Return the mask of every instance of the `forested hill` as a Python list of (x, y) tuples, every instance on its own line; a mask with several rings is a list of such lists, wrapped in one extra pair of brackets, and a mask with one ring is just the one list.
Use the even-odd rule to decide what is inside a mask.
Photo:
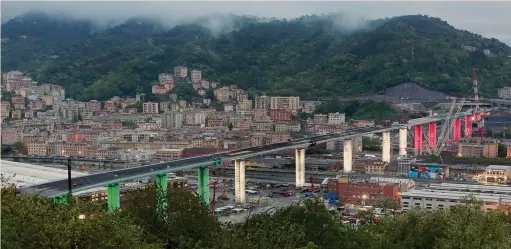
[[(320, 96), (349, 96), (380, 92), (388, 87), (407, 82), (415, 82), (430, 88), (456, 95), (462, 95), (471, 91), (471, 69), (477, 67), (482, 95), (496, 95), (497, 88), (511, 85), (511, 48), (495, 39), (487, 39), (469, 32), (456, 29), (440, 19), (417, 15), (353, 23), (340, 15), (306, 16), (291, 20), (261, 20), (232, 16), (216, 16), (177, 26), (167, 31), (156, 21), (135, 19), (114, 27), (98, 31), (90, 22), (66, 20), (39, 15), (39, 21), (26, 22), (27, 16), (16, 18), (2, 25), (2, 38), (10, 40), (2, 42), (2, 71), (23, 70), (30, 72), (39, 82), (65, 85), (72, 97), (101, 100), (117, 95), (131, 95), (140, 90), (148, 92), (160, 72), (171, 72), (174, 66), (182, 65), (201, 70), (204, 79), (218, 81), (223, 85), (235, 84), (254, 93), (297, 95), (308, 98)], [(47, 32), (34, 32), (44, 20), (54, 27), (50, 37)], [(82, 28), (67, 34), (69, 29), (77, 25)]]

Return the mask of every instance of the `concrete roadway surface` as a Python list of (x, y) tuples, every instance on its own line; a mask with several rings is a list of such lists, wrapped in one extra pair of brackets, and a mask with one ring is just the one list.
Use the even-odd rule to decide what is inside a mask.
[[(162, 163), (112, 171), (74, 178), (72, 180), (73, 188), (81, 188), (81, 191), (88, 186), (101, 184), (110, 181), (123, 178), (131, 178), (157, 171), (175, 168), (178, 170), (189, 170), (193, 168), (192, 165), (202, 163), (212, 162), (215, 158), (227, 157), (231, 154), (236, 153), (237, 156), (262, 151), (284, 148), (296, 143), (305, 143), (313, 139), (320, 139), (328, 136), (331, 137), (334, 135), (319, 135), (321, 136), (316, 136), (299, 139), (281, 143), (257, 147), (218, 153), (195, 157), (181, 159)], [(23, 192), (26, 193), (38, 194), (44, 197), (50, 197), (67, 192), (68, 190), (68, 180), (66, 179), (19, 189)]]

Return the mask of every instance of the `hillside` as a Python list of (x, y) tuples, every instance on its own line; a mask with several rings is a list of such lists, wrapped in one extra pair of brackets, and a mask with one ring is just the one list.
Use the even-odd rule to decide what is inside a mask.
[[(164, 32), (157, 22), (146, 20), (129, 21), (119, 26), (70, 39), (56, 39), (60, 33), (52, 35), (52, 41), (42, 33), (23, 42), (10, 40), (2, 44), (2, 70), (28, 70), (39, 82), (60, 84), (66, 86), (71, 96), (83, 99), (104, 99), (117, 95), (134, 94), (137, 90), (150, 91), (151, 84), (160, 72), (171, 72), (174, 66), (182, 65), (201, 70), (204, 79), (219, 81), (222, 85), (235, 84), (254, 93), (297, 95), (307, 98), (322, 96), (349, 96), (376, 93), (401, 83), (414, 82), (429, 88), (454, 95), (465, 94), (471, 92), (471, 68), (477, 67), (482, 95), (495, 95), (498, 88), (511, 83), (511, 48), (495, 39), (486, 39), (478, 35), (456, 29), (440, 19), (417, 15), (396, 17), (382, 20), (368, 21), (356, 29), (348, 27), (338, 15), (324, 16), (306, 16), (293, 20), (276, 20), (260, 22), (239, 17), (202, 19), (194, 23), (182, 24)], [(3, 38), (18, 37), (29, 32), (34, 26), (26, 26), (16, 29), (11, 28), (18, 23), (11, 21), (2, 25)], [(39, 51), (30, 57), (15, 56), (35, 46)], [(483, 53), (484, 48), (490, 50), (493, 55), (488, 56)], [(476, 51), (470, 52), (464, 46), (476, 47)], [(55, 25), (57, 30), (66, 25)]]

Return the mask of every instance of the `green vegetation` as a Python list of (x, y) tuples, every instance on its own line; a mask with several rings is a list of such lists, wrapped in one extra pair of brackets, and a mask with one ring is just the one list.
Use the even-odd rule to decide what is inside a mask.
[(381, 145), (382, 143), (380, 138), (374, 138), (366, 137), (362, 137), (363, 143), (362, 142), (363, 148), (363, 150), (377, 151), (381, 151)]
[[(493, 211), (486, 213), (480, 211), (480, 203), (473, 200), (467, 200), (467, 204), (442, 211), (430, 211), (414, 210), (400, 215), (385, 217), (377, 226), (367, 222), (356, 229), (349, 225), (342, 224), (334, 213), (329, 212), (321, 201), (309, 200), (271, 213), (264, 213), (253, 215), (245, 222), (237, 224), (220, 224), (196, 196), (183, 189), (169, 189), (167, 206), (167, 219), (161, 218), (156, 211), (156, 188), (152, 186), (138, 192), (133, 199), (123, 204), (122, 211), (114, 214), (107, 213), (104, 207), (88, 203), (54, 204), (49, 200), (27, 195), (15, 197), (15, 191), (13, 187), (2, 188), (1, 225), (2, 233), (1, 244), (2, 248), (70, 248), (74, 244), (78, 248), (138, 248), (227, 249), (244, 248), (248, 249), (267, 248), (295, 249), (299, 248), (336, 249), (407, 249), (411, 248), (438, 249), (511, 248), (511, 218), (502, 213)], [(363, 214), (369, 221), (373, 218), (371, 213)], [(382, 200), (382, 207), (391, 208), (386, 201)]]
[(457, 157), (451, 154), (446, 153), (442, 153), (441, 158), (437, 156), (428, 156), (424, 157), (424, 161), (428, 163), (436, 163), (455, 164), (459, 164), (480, 165), (507, 165), (511, 166), (511, 160), (506, 158), (469, 158)]
[[(430, 88), (453, 94), (463, 94), (471, 92), (471, 68), (478, 68), (478, 77), (485, 87), (480, 89), (483, 96), (496, 95), (497, 88), (504, 86), (511, 78), (511, 48), (495, 39), (485, 39), (478, 35), (456, 29), (440, 19), (417, 15), (396, 17), (382, 20), (368, 21), (364, 27), (356, 31), (343, 28), (341, 14), (304, 16), (294, 20), (276, 20), (265, 22), (232, 16), (224, 18), (236, 28), (219, 34), (205, 28), (206, 21), (177, 26), (163, 33), (157, 23), (149, 21), (129, 21), (121, 25), (90, 35), (92, 28), (82, 23), (85, 28), (69, 31), (79, 23), (68, 20), (57, 20), (67, 25), (55, 25), (52, 18), (39, 15), (19, 17), (2, 24), (2, 36), (11, 40), (2, 44), (2, 71), (17, 70), (27, 71), (40, 82), (64, 85), (72, 98), (103, 100), (116, 95), (134, 95), (137, 91), (150, 92), (152, 83), (161, 72), (172, 72), (173, 67), (182, 65), (201, 70), (205, 79), (218, 81), (223, 85), (235, 84), (253, 94), (258, 93), (285, 95), (299, 95), (303, 98), (314, 98), (320, 96), (350, 96), (379, 92), (400, 83), (415, 82)], [(463, 46), (473, 46), (479, 50), (473, 52), (463, 49)], [(497, 56), (484, 56), (483, 49), (488, 49)], [(37, 19), (37, 23), (48, 23), (44, 26), (30, 24)]]

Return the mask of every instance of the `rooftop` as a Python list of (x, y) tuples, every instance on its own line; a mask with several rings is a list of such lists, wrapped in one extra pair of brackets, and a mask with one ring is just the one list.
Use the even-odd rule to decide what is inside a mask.
[(466, 198), (470, 194), (471, 194), (477, 199), (481, 200), (485, 202), (496, 202), (503, 201), (501, 202), (511, 203), (511, 196), (509, 195), (489, 194), (485, 193), (469, 193), (456, 191), (424, 190), (413, 190), (413, 191), (401, 193), (401, 197), (410, 197), (440, 199), (456, 200), (460, 200)]

